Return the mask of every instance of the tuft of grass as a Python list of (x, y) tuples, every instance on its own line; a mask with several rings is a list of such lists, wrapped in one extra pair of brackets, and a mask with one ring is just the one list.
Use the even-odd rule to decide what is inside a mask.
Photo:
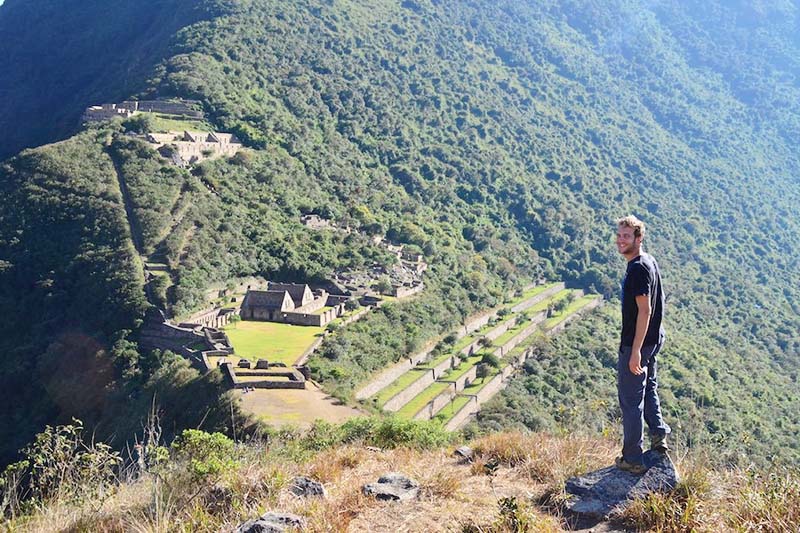
[(462, 477), (460, 473), (445, 469), (438, 469), (434, 472), (424, 477), (420, 482), (420, 490), (423, 496), (434, 498), (452, 498), (457, 494), (462, 485)]
[(308, 476), (323, 483), (328, 483), (333, 482), (341, 478), (345, 470), (350, 470), (356, 467), (365, 460), (365, 453), (364, 449), (353, 446), (347, 446), (321, 453), (312, 460), (308, 467)]
[(731, 509), (727, 521), (731, 529), (742, 531), (783, 532), (788, 531), (796, 531), (800, 524), (800, 470), (794, 469), (780, 469), (764, 474), (750, 472), (738, 473), (732, 483), (739, 488), (731, 493), (731, 500), (727, 506)]
[(557, 519), (538, 513), (530, 502), (512, 496), (498, 499), (498, 512), (494, 521), (489, 524), (479, 524), (471, 520), (461, 525), (461, 533), (555, 533), (563, 531)]

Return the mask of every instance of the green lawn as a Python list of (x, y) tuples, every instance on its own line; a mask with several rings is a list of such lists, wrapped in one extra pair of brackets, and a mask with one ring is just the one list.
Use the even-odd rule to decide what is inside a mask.
[(272, 362), (282, 362), (288, 365), (293, 364), (324, 330), (324, 328), (309, 326), (300, 326), (270, 322), (248, 321), (243, 321), (223, 327), (227, 334), (235, 351), (235, 355), (254, 361), (262, 357)]
[(186, 119), (172, 115), (168, 115), (157, 113), (147, 113), (147, 115), (152, 121), (152, 131), (157, 132), (180, 131), (178, 132), (189, 131), (211, 132), (213, 129), (208, 123), (202, 120)]
[(421, 409), (428, 403), (447, 390), (453, 387), (451, 383), (434, 382), (433, 384), (428, 387), (415, 397), (396, 413), (400, 417), (410, 419)]
[(580, 309), (587, 305), (598, 297), (597, 295), (585, 295), (584, 297), (578, 298), (573, 302), (563, 311), (557, 315), (549, 318), (545, 323), (545, 328), (549, 329), (559, 324), (565, 320), (571, 315)]
[(380, 391), (376, 397), (377, 404), (382, 407), (386, 402), (427, 373), (431, 373), (429, 369), (415, 369), (410, 370), (402, 375), (400, 377), (387, 387)]

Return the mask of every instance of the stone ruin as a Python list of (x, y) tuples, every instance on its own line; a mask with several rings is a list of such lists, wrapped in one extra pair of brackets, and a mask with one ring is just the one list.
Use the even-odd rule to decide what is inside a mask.
[(188, 166), (209, 159), (234, 156), (242, 147), (241, 142), (231, 133), (179, 131), (171, 131), (166, 133), (150, 133), (144, 136), (146, 141), (163, 156), (179, 166)]
[(345, 303), (352, 297), (344, 295), (333, 295), (322, 289), (313, 290), (306, 284), (276, 283), (270, 281), (266, 290), (248, 290), (241, 305), (240, 316), (245, 320), (258, 320), (299, 325), (323, 327), (345, 312)]
[(119, 103), (107, 103), (87, 107), (82, 116), (82, 122), (86, 123), (107, 121), (116, 118), (127, 118), (142, 112), (151, 112), (196, 119), (204, 119), (204, 112), (199, 110), (200, 102), (195, 100), (171, 99), (157, 99), (156, 100), (126, 101)]

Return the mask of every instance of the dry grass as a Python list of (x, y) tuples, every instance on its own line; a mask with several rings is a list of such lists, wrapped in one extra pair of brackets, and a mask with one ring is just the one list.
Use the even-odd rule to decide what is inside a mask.
[(730, 475), (727, 485), (736, 489), (729, 491), (726, 508), (729, 509), (726, 518), (727, 524), (733, 529), (740, 531), (779, 532), (798, 531), (800, 527), (800, 471), (796, 470), (776, 470), (772, 472), (758, 474), (745, 471), (734, 472)]
[(614, 456), (616, 443), (611, 441), (574, 435), (563, 437), (555, 437), (544, 434), (524, 434), (515, 432), (490, 434), (474, 442), (474, 450), (477, 456), (475, 470), (482, 469), (486, 463), (496, 462), (501, 465), (520, 469), (533, 481), (540, 483), (562, 482), (572, 476), (610, 464)]
[[(240, 523), (271, 510), (297, 513), (307, 518), (309, 531), (393, 533), (399, 531), (500, 533), (507, 532), (556, 532), (567, 526), (559, 517), (558, 508), (564, 500), (564, 480), (571, 476), (611, 464), (617, 442), (575, 436), (557, 437), (541, 434), (497, 433), (474, 441), (475, 462), (462, 465), (448, 448), (425, 451), (409, 448), (379, 451), (352, 444), (323, 450), (309, 459), (289, 459), (263, 443), (237, 449), (238, 467), (200, 486), (179, 476), (161, 480), (153, 475), (120, 486), (118, 492), (103, 502), (78, 508), (67, 504), (52, 503), (25, 518), (4, 524), (7, 531), (38, 532), (142, 532), (191, 531), (195, 532), (233, 531)], [(741, 471), (718, 473), (708, 469), (705, 457), (680, 458), (677, 463), (684, 480), (674, 491), (631, 503), (618, 519), (632, 529), (666, 532), (711, 531), (795, 531), (800, 519), (800, 476), (795, 472), (784, 471), (761, 475)], [(363, 496), (361, 487), (392, 471), (404, 473), (420, 482), (419, 498), (402, 503), (382, 502)], [(329, 496), (325, 499), (297, 498), (286, 489), (287, 482), (299, 474), (324, 482)]]
[(707, 468), (705, 458), (685, 458), (679, 462), (682, 479), (676, 488), (667, 493), (652, 493), (648, 497), (631, 502), (620, 514), (618, 520), (630, 528), (659, 532), (697, 532), (726, 531), (720, 527), (723, 522), (718, 514), (720, 504), (711, 489), (715, 485), (719, 486), (720, 480), (712, 480), (712, 472)]
[(355, 468), (366, 459), (368, 452), (361, 447), (349, 446), (344, 446), (319, 455), (312, 460), (307, 468), (308, 472), (306, 475), (323, 483), (329, 483), (334, 482), (342, 477), (344, 471)]

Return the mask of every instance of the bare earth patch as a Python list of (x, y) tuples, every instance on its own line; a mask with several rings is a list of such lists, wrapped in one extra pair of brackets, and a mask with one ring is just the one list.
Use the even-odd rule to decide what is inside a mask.
[(251, 413), (263, 421), (278, 426), (291, 425), (303, 428), (309, 427), (315, 420), (319, 419), (333, 423), (339, 423), (356, 416), (363, 416), (364, 413), (340, 403), (337, 399), (330, 396), (319, 389), (311, 382), (306, 382), (306, 390), (278, 389), (258, 389), (245, 393), (240, 390), (235, 390), (234, 395), (240, 400), (242, 408), (247, 412)]

